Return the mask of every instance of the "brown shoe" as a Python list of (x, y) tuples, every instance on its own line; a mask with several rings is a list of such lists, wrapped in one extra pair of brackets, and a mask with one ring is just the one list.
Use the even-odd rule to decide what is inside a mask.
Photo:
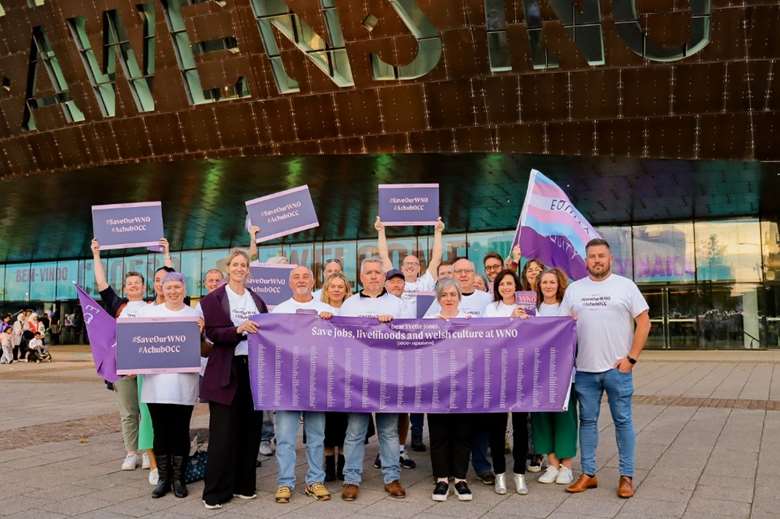
[(344, 484), (342, 488), (342, 492), (341, 496), (343, 500), (348, 501), (353, 501), (357, 499), (359, 492), (359, 486), (352, 484)]
[(389, 495), (391, 497), (399, 499), (407, 497), (405, 490), (398, 480), (393, 481), (384, 485), (384, 489)]
[(618, 497), (626, 499), (634, 496), (634, 490), (633, 485), (632, 478), (627, 476), (620, 476), (617, 492)]
[(566, 491), (570, 493), (579, 493), (589, 489), (596, 488), (598, 487), (598, 481), (596, 476), (589, 476), (585, 474), (581, 474), (577, 480), (566, 488)]

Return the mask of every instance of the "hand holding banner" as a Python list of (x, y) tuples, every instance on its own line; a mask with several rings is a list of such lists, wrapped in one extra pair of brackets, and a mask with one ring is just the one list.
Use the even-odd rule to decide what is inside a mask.
[(379, 216), (383, 224), (387, 226), (421, 226), (436, 225), (439, 215), (439, 184), (379, 184), (378, 189), (378, 208)]
[(292, 297), (292, 293), (289, 283), (290, 272), (298, 265), (282, 264), (255, 264), (250, 266), (250, 275), (246, 286), (263, 299), (267, 306), (271, 307), (275, 306)]
[(306, 185), (251, 200), (245, 202), (250, 222), (261, 229), (256, 236), (257, 243), (263, 242), (319, 226), (317, 217), (308, 187)]
[(98, 205), (92, 206), (93, 235), (100, 245), (101, 250), (130, 248), (137, 247), (159, 246), (160, 240), (164, 235), (161, 202), (150, 202)]
[(117, 348), (116, 359), (117, 373), (121, 375), (134, 374), (183, 373), (200, 373), (200, 331), (197, 317), (136, 317), (117, 319)]

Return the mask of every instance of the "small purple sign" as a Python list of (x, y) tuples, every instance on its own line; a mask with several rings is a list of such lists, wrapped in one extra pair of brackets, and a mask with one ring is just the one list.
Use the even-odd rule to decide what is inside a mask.
[(117, 375), (137, 374), (184, 373), (200, 373), (200, 332), (197, 318), (163, 317), (152, 317), (148, 318), (117, 318), (117, 352), (116, 357)]
[(252, 317), (263, 331), (249, 336), (249, 371), (255, 409), (355, 412), (480, 413), (503, 412), (558, 412), (564, 409), (570, 388), (577, 328), (573, 319), (554, 317), (542, 319), (475, 318), (467, 319), (398, 319), (386, 324), (370, 318), (337, 317), (327, 320), (308, 315), (259, 314)]
[(251, 200), (245, 202), (250, 222), (261, 229), (256, 236), (257, 243), (259, 243), (320, 226), (308, 187), (306, 185)]
[(289, 283), (290, 272), (298, 265), (282, 264), (255, 264), (250, 266), (250, 275), (246, 285), (257, 295), (261, 297), (268, 307), (273, 307), (283, 302), (292, 297), (292, 293)]
[(93, 235), (100, 245), (101, 250), (130, 248), (137, 247), (159, 246), (159, 241), (164, 235), (161, 202), (150, 202), (98, 205), (92, 206)]
[(424, 318), (423, 317), (436, 299), (435, 292), (415, 292), (416, 308), (416, 317), (419, 319)]
[(378, 189), (378, 204), (379, 216), (385, 226), (422, 226), (435, 225), (439, 216), (439, 184), (379, 184)]
[(515, 295), (516, 295), (516, 304), (526, 312), (530, 316), (536, 315), (536, 311), (537, 295), (535, 291), (517, 291)]

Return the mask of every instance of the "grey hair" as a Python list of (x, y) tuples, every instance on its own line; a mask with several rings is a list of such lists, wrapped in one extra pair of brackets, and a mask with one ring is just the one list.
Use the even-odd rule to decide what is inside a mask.
[(246, 250), (239, 248), (232, 248), (229, 253), (226, 264), (229, 265), (236, 256), (242, 256), (246, 260), (247, 264), (251, 263), (249, 255)]
[(302, 268), (305, 269), (311, 276), (313, 280), (313, 271), (308, 267), (304, 265), (298, 265), (290, 270), (289, 279), (292, 280), (293, 273), (297, 270)]
[(221, 279), (224, 279), (224, 272), (221, 270), (217, 268), (211, 268), (205, 273), (204, 278), (208, 276), (211, 273), (215, 273), (219, 274)]
[(369, 263), (375, 263), (379, 264), (383, 272), (384, 272), (383, 264), (383, 260), (378, 256), (371, 256), (364, 258), (361, 262), (360, 268), (360, 272), (363, 272), (365, 265)]
[(450, 288), (455, 288), (457, 292), (459, 301), (462, 297), (462, 294), (459, 282), (452, 278), (445, 278), (437, 281), (435, 288), (436, 300), (439, 301), (442, 296), (444, 291)]

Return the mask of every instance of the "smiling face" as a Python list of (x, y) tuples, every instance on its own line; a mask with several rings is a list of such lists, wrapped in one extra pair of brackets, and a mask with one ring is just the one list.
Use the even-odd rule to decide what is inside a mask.
[(248, 276), (249, 268), (247, 259), (242, 254), (234, 255), (227, 266), (229, 281), (243, 284)]
[(455, 278), (458, 282), (463, 293), (469, 294), (474, 291), (474, 287), (475, 269), (473, 264), (471, 261), (464, 259), (460, 259), (453, 264), (453, 271)]
[(204, 282), (205, 287), (207, 288), (207, 292), (210, 293), (214, 290), (219, 287), (223, 280), (223, 276), (221, 272), (212, 270), (207, 273)]
[(335, 261), (330, 261), (325, 265), (323, 270), (324, 278), (325, 280), (333, 274), (342, 272), (342, 267), (340, 263)]
[(330, 280), (327, 290), (327, 298), (331, 303), (336, 302), (343, 303), (343, 302), (347, 295), (347, 288), (346, 284), (343, 279), (337, 277)]
[(453, 266), (450, 264), (440, 264), (438, 268), (437, 279), (447, 279), (453, 277)]
[(537, 262), (532, 260), (529, 263), (526, 269), (526, 279), (532, 289), (535, 288), (537, 279), (539, 275), (543, 269), (542, 265)]
[(457, 315), (460, 301), (460, 295), (458, 291), (455, 287), (451, 286), (443, 289), (438, 299), (443, 315)]
[(503, 278), (499, 282), (499, 286), (498, 288), (499, 294), (504, 302), (506, 303), (510, 301), (514, 302), (515, 297), (515, 293), (519, 288), (516, 286), (515, 281), (513, 276), (509, 274), (505, 274)]
[(557, 293), (559, 285), (557, 275), (553, 272), (547, 272), (542, 275), (540, 279), (540, 289), (545, 300), (557, 300)]
[(314, 286), (314, 278), (311, 270), (304, 266), (299, 266), (292, 270), (290, 274), (290, 287), (295, 298), (300, 299), (310, 299), (312, 290)]
[(416, 280), (419, 275), (421, 266), (419, 260), (416, 256), (410, 255), (404, 258), (401, 265), (401, 270), (408, 281), (412, 282)]
[(491, 257), (486, 259), (484, 263), (484, 267), (485, 273), (491, 282), (495, 280), (495, 278), (502, 268), (502, 262), (496, 258)]
[(611, 268), (611, 262), (612, 258), (610, 250), (606, 245), (593, 245), (587, 249), (587, 256), (586, 263), (587, 269), (591, 277), (595, 279), (604, 279), (610, 274)]
[(385, 289), (391, 294), (397, 297), (401, 297), (403, 293), (405, 286), (405, 281), (401, 278), (396, 276), (385, 282)]
[(155, 273), (154, 278), (154, 291), (156, 296), (163, 295), (162, 285), (162, 281), (168, 273), (168, 272), (164, 270), (160, 270)]
[(143, 298), (145, 290), (145, 285), (143, 279), (138, 276), (129, 276), (125, 280), (124, 289), (125, 294), (129, 301), (135, 301), (140, 300)]
[(169, 281), (162, 286), (162, 291), (167, 305), (176, 306), (183, 304), (185, 293), (185, 288), (184, 283), (177, 281)]

